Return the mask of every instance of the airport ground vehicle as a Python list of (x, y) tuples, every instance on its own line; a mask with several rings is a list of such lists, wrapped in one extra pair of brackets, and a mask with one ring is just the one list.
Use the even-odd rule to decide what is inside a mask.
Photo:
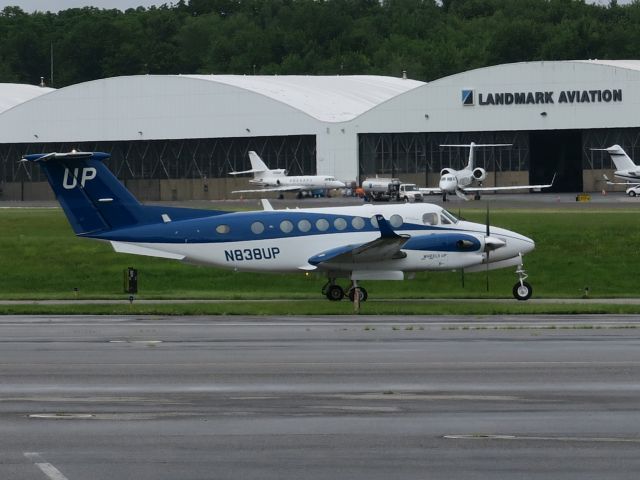
[(401, 201), (413, 203), (423, 201), (423, 193), (417, 188), (416, 184), (402, 183), (398, 178), (382, 177), (366, 178), (362, 183), (362, 191), (365, 199), (375, 201)]

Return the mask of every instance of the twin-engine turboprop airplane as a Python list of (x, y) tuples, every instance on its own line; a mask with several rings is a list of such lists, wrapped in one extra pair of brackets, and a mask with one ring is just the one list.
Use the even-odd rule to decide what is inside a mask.
[(347, 278), (352, 282), (347, 292), (351, 299), (366, 300), (368, 292), (356, 283), (361, 280), (402, 280), (407, 273), (459, 269), (477, 271), (516, 266), (519, 279), (512, 292), (518, 300), (527, 300), (533, 291), (522, 268), (522, 255), (534, 249), (534, 240), (508, 230), (459, 220), (439, 206), (430, 204), (367, 205), (343, 207), (273, 210), (265, 200), (265, 211), (231, 212), (142, 205), (133, 196), (103, 164), (109, 153), (74, 152), (24, 155), (23, 160), (34, 162), (42, 167), (76, 235), (110, 242), (117, 252), (166, 258), (250, 272), (301, 272), (318, 271), (326, 274), (329, 280), (322, 290), (329, 300), (341, 300), (346, 293), (336, 282), (336, 278)]
[(486, 170), (480, 167), (475, 167), (475, 148), (482, 147), (507, 147), (513, 144), (476, 144), (472, 141), (470, 144), (452, 145), (439, 145), (442, 147), (454, 147), (469, 148), (469, 153), (468, 164), (464, 169), (456, 170), (449, 168), (442, 169), (438, 188), (421, 188), (420, 190), (426, 193), (441, 193), (445, 202), (447, 198), (447, 194), (455, 194), (459, 197), (465, 200), (469, 200), (467, 194), (475, 194), (476, 199), (480, 199), (480, 192), (487, 192), (508, 191), (549, 188), (554, 184), (555, 176), (550, 184), (538, 185), (507, 186), (497, 187), (484, 187), (480, 186), (487, 176)]
[(282, 169), (269, 169), (259, 156), (255, 151), (249, 151), (249, 157), (252, 169), (244, 171), (230, 172), (229, 175), (238, 175), (242, 174), (253, 173), (254, 177), (248, 183), (263, 187), (259, 189), (239, 190), (231, 192), (235, 193), (286, 192), (298, 192), (298, 196), (301, 198), (304, 192), (312, 192), (320, 190), (328, 191), (334, 189), (345, 188), (345, 184), (328, 175), (318, 175), (288, 176), (286, 170)]

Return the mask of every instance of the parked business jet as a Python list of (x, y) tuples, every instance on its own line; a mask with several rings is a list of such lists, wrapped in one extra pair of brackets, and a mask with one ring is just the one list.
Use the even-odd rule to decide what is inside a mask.
[(344, 289), (335, 282), (338, 277), (351, 280), (347, 294), (351, 300), (367, 300), (366, 290), (358, 285), (359, 280), (402, 280), (406, 273), (460, 269), (479, 271), (516, 266), (519, 279), (512, 291), (518, 300), (527, 300), (533, 292), (522, 266), (522, 255), (534, 249), (534, 241), (513, 231), (460, 220), (439, 206), (430, 204), (367, 205), (324, 208), (273, 210), (267, 201), (263, 201), (264, 211), (231, 212), (142, 205), (134, 197), (103, 164), (109, 153), (69, 152), (25, 155), (22, 160), (34, 162), (43, 169), (76, 235), (110, 242), (116, 252), (159, 257), (249, 272), (323, 272), (329, 279), (322, 292), (330, 300), (341, 300), (345, 295)]
[(481, 185), (487, 176), (486, 170), (480, 167), (475, 167), (475, 148), (484, 147), (506, 147), (513, 144), (476, 144), (472, 141), (470, 144), (452, 145), (439, 145), (442, 147), (452, 147), (469, 148), (469, 154), (468, 163), (466, 167), (460, 170), (455, 170), (451, 168), (445, 168), (441, 170), (441, 176), (438, 188), (421, 188), (420, 191), (427, 193), (442, 193), (444, 202), (447, 198), (447, 194), (455, 194), (459, 197), (465, 200), (469, 200), (468, 194), (474, 193), (476, 199), (480, 199), (480, 192), (486, 192), (509, 191), (548, 188), (552, 186), (555, 176), (550, 184), (538, 185), (507, 186), (497, 187), (491, 187), (473, 186), (476, 185)]
[(239, 190), (231, 192), (233, 193), (277, 192), (297, 191), (300, 198), (305, 193), (309, 193), (320, 190), (324, 191), (347, 187), (344, 183), (337, 180), (332, 176), (324, 175), (287, 176), (287, 171), (283, 169), (269, 169), (259, 156), (255, 151), (249, 151), (249, 157), (252, 168), (246, 171), (230, 172), (229, 175), (238, 175), (242, 174), (253, 173), (254, 178), (248, 182), (263, 188), (251, 190)]
[[(617, 169), (614, 173), (614, 177), (626, 180), (626, 182), (611, 182), (607, 176), (603, 175), (608, 184), (613, 185), (625, 185), (629, 187), (633, 187), (640, 184), (640, 166), (636, 165), (633, 161), (619, 145), (616, 144), (604, 149), (593, 148), (590, 150), (599, 151), (607, 151)], [(631, 190), (635, 196), (635, 190)], [(629, 195), (629, 188), (627, 192)]]

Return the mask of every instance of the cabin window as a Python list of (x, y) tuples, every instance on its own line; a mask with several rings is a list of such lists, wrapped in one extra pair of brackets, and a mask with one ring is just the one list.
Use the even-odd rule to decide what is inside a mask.
[(354, 228), (359, 230), (364, 228), (365, 224), (365, 220), (361, 217), (354, 217), (351, 222), (353, 228)]
[(251, 224), (251, 231), (255, 234), (257, 235), (263, 233), (265, 229), (264, 224), (260, 222), (257, 221)]
[(430, 213), (425, 213), (422, 218), (423, 224), (426, 225), (437, 225), (438, 223), (438, 218), (436, 214), (432, 212)]
[(304, 219), (302, 220), (300, 220), (297, 225), (299, 230), (302, 232), (308, 232), (311, 228), (311, 224), (308, 220)]
[(227, 225), (223, 224), (216, 226), (216, 232), (219, 234), (225, 234), (229, 233), (230, 229), (231, 228)]
[(318, 219), (316, 222), (316, 228), (320, 231), (326, 231), (329, 227), (329, 222), (325, 219), (321, 218), (323, 219)]
[(375, 216), (374, 216), (370, 218), (371, 224), (374, 228), (379, 228), (378, 222)]
[(280, 230), (284, 233), (290, 233), (293, 229), (293, 225), (291, 221), (287, 220), (283, 220), (280, 224)]
[(347, 228), (347, 221), (343, 218), (336, 218), (334, 221), (334, 227), (338, 230), (343, 230)]
[(396, 214), (395, 214), (390, 217), (389, 222), (392, 227), (397, 228), (401, 227), (403, 224), (403, 219), (400, 215)]

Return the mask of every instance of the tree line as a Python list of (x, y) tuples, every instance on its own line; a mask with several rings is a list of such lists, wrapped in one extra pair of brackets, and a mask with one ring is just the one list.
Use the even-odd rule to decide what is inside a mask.
[(364, 74), (400, 76), (404, 70), (409, 78), (426, 81), (479, 67), (519, 61), (580, 59), (640, 59), (640, 2), (620, 5), (614, 0), (605, 6), (579, 0), (183, 0), (158, 7), (129, 9), (123, 12), (117, 9), (79, 8), (60, 11), (26, 13), (17, 7), (5, 7), (0, 13), (0, 81), (35, 84), (43, 77), (46, 84), (57, 88), (85, 81), (114, 76), (141, 74), (279, 74), (341, 75)]

